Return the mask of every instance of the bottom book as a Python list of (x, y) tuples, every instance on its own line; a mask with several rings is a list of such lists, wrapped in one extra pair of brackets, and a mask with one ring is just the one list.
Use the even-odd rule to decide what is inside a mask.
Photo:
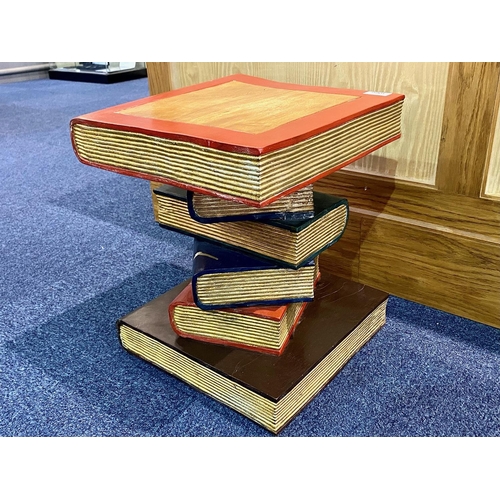
[(280, 356), (266, 354), (179, 337), (171, 327), (167, 313), (169, 305), (189, 281), (180, 284), (169, 291), (117, 321), (120, 342), (125, 349), (171, 374), (229, 407), (239, 412), (272, 432), (277, 434), (301, 411), (383, 325), (386, 317), (387, 294), (367, 286), (325, 274), (317, 285), (314, 301), (310, 302), (286, 348)]

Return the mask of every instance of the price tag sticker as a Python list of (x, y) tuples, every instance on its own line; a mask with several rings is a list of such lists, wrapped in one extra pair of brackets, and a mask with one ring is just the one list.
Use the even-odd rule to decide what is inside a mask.
[(366, 91), (368, 92), (364, 92), (364, 94), (369, 95), (386, 96), (388, 96), (392, 94), (392, 93), (379, 92), (373, 91)]

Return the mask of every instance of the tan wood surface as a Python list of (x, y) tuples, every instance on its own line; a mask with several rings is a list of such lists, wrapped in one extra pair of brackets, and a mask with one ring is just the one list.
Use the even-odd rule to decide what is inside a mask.
[(444, 233), (431, 227), (410, 224), (406, 221), (398, 222), (389, 219), (365, 217), (361, 223), (359, 282), (383, 289), (388, 287), (387, 281), (389, 276), (398, 276), (390, 283), (391, 293), (434, 307), (438, 305), (440, 309), (493, 325), (498, 324), (500, 311), (498, 294), (500, 279), (500, 244), (482, 241), (451, 233)]
[[(381, 289), (395, 295), (500, 328), (500, 198), (494, 198), (500, 190), (499, 158), (500, 140), (498, 111), (500, 63), (178, 63), (147, 63), (152, 93), (212, 79), (238, 72), (286, 82), (400, 92), (407, 95), (403, 117), (403, 138), (375, 153), (381, 158), (366, 159), (366, 164), (337, 172), (315, 184), (315, 189), (347, 197), (350, 203), (351, 213), (346, 231), (339, 242), (321, 255), (319, 268)], [(162, 74), (168, 76), (168, 85), (158, 77)]]
[(231, 82), (172, 97), (167, 100), (161, 100), (122, 110), (121, 114), (200, 125), (210, 126), (256, 134), (272, 129), (289, 122), (317, 112), (359, 98), (355, 96), (273, 88), (236, 81)]
[(146, 63), (148, 79), (148, 83), (150, 94), (153, 95), (161, 93), (166, 92), (173, 89), (171, 78), (171, 63)]
[(338, 172), (315, 183), (315, 189), (321, 191), (345, 197), (349, 200), (350, 206), (370, 211), (376, 213), (383, 213), (390, 216), (395, 220), (399, 218), (408, 218), (413, 223), (420, 221), (422, 224), (438, 226), (444, 232), (452, 232), (458, 234), (473, 234), (475, 238), (495, 242), (500, 245), (500, 204), (494, 201), (441, 192), (434, 188), (422, 186), (400, 181), (390, 181), (386, 179), (341, 172)]

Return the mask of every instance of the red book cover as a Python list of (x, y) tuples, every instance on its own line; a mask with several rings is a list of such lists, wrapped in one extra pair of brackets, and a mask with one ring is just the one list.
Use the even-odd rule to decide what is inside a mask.
[[(169, 316), (171, 327), (179, 336), (196, 340), (253, 350), (259, 352), (278, 355), (282, 353), (300, 320), (307, 302), (295, 303), (273, 306), (258, 306), (220, 309), (216, 310), (202, 310), (194, 303), (191, 281), (169, 305)], [(291, 313), (286, 328), (286, 335), (279, 347), (267, 347), (253, 342), (251, 330), (246, 329), (240, 337), (238, 317), (243, 318), (249, 318), (266, 320), (265, 325), (274, 324), (270, 335), (277, 338), (280, 324), (285, 318), (286, 313)], [(214, 334), (209, 336), (203, 332), (203, 326), (199, 332), (187, 332), (176, 319), (178, 308), (182, 306), (193, 309), (208, 330), (215, 325), (220, 325), (221, 318), (225, 317), (232, 331), (229, 335), (232, 339), (227, 336)], [(290, 310), (291, 306), (296, 309), (295, 314)], [(191, 323), (192, 319), (187, 320)]]
[[(188, 190), (225, 198), (260, 207), (266, 206), (282, 196), (293, 192), (399, 138), (401, 107), (404, 95), (398, 94), (302, 85), (272, 81), (247, 75), (237, 74), (141, 99), (80, 116), (71, 121), (71, 135), (75, 154), (83, 163), (123, 174), (174, 185)], [(314, 152), (322, 148), (325, 157), (311, 159)], [(339, 144), (346, 144), (345, 152), (337, 156)], [(296, 172), (293, 176), (285, 180), (285, 172)], [(195, 175), (205, 168), (206, 178)], [(313, 163), (301, 167), (308, 159)]]

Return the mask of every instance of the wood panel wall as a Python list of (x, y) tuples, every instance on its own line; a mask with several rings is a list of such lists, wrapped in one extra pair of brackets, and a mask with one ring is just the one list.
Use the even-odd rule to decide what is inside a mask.
[(342, 240), (321, 255), (321, 267), (347, 278), (380, 288), (392, 294), (500, 328), (500, 124), (498, 116), (500, 97), (500, 63), (147, 63), (150, 89), (153, 94), (239, 72), (287, 82), (398, 92), (406, 95), (402, 138), (355, 164), (331, 175), (315, 184), (315, 189), (347, 197), (352, 209), (349, 224)]

